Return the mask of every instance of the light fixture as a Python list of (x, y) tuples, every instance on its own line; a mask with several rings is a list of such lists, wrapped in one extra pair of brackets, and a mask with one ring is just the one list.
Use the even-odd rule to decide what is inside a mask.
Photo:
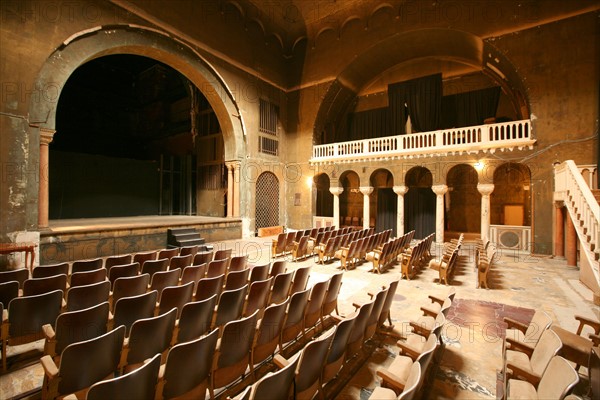
[(474, 168), (478, 171), (482, 171), (483, 170), (485, 165), (482, 161), (479, 161), (474, 164)]
[(306, 185), (310, 188), (312, 188), (313, 184), (314, 181), (312, 176), (310, 176), (306, 178)]

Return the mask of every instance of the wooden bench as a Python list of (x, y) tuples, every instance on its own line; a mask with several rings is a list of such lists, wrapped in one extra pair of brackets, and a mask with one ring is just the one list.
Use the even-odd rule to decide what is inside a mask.
[(270, 226), (272, 227), (267, 227), (259, 228), (258, 231), (258, 237), (262, 237), (271, 236), (277, 235), (283, 232), (283, 226)]

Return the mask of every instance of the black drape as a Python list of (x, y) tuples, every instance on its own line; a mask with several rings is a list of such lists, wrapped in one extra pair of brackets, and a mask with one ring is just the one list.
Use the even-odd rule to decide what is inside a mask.
[(350, 136), (347, 140), (357, 140), (388, 136), (390, 133), (389, 125), (388, 108), (379, 108), (360, 112), (356, 112), (349, 115)]
[(425, 188), (411, 187), (405, 196), (405, 232), (415, 230), (415, 239), (422, 239), (431, 233), (435, 233), (436, 215), (436, 196), (430, 188)]
[(397, 229), (397, 196), (392, 188), (381, 188), (377, 190), (377, 209), (376, 224), (375, 226), (377, 233), (387, 229), (392, 229), (394, 235), (396, 235)]
[(388, 103), (390, 123), (390, 133), (393, 136), (407, 133), (405, 127), (407, 119), (408, 111), (406, 107), (406, 93), (404, 82), (388, 85)]
[(441, 128), (444, 129), (456, 127), (461, 127), (481, 125), (486, 118), (494, 117), (496, 115), (500, 94), (500, 86), (490, 88), (447, 96), (442, 99), (442, 109)]
[[(442, 97), (442, 74), (436, 74), (428, 76), (394, 84), (388, 85), (388, 100), (390, 111), (390, 126), (393, 135), (401, 134), (405, 133), (405, 125), (407, 117), (406, 112), (410, 115), (413, 130), (418, 132), (431, 131), (437, 130), (440, 124)], [(405, 111), (405, 104), (409, 108)]]

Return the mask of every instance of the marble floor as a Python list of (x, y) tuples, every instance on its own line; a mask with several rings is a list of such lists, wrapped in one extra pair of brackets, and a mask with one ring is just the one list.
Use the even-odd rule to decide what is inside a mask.
[[(578, 269), (566, 266), (565, 261), (545, 256), (533, 256), (515, 251), (498, 250), (499, 258), (489, 276), (489, 289), (477, 289), (473, 246), (467, 242), (463, 247), (451, 285), (456, 289), (455, 299), (442, 333), (446, 345), (434, 370), (434, 380), (423, 390), (424, 398), (435, 399), (494, 399), (499, 395), (497, 373), (501, 363), (501, 345), (505, 327), (503, 317), (507, 316), (527, 323), (537, 308), (546, 311), (556, 323), (573, 332), (577, 327), (576, 314), (600, 319), (599, 308), (593, 304), (591, 291), (580, 282)], [(367, 399), (378, 384), (375, 372), (378, 368), (388, 366), (398, 353), (396, 339), (379, 335), (376, 340), (364, 346), (364, 356), (349, 375), (339, 377), (338, 387), (328, 391), (328, 398), (343, 399)], [(421, 316), (420, 306), (429, 302), (428, 294), (445, 294), (450, 288), (437, 283), (437, 271), (424, 268), (412, 280), (400, 280), (391, 310), (392, 320), (396, 331), (407, 331), (408, 322)], [(370, 263), (364, 263), (345, 273), (339, 297), (339, 312), (343, 315), (354, 311), (353, 303), (360, 303), (369, 299), (368, 293), (386, 284), (399, 274), (399, 265), (380, 275), (370, 273)], [(44, 372), (38, 362), (0, 376), (0, 399), (38, 398)], [(270, 238), (255, 238), (246, 240), (215, 243), (215, 248), (233, 248), (235, 254), (248, 254), (251, 263), (260, 264), (269, 260)], [(309, 286), (328, 277), (339, 270), (339, 260), (324, 265), (316, 264), (313, 258), (298, 262), (288, 262), (288, 270), (312, 264)], [(582, 379), (574, 391), (584, 399), (587, 394), (587, 371), (582, 367), (579, 372)], [(24, 350), (38, 350), (44, 343), (27, 346)]]

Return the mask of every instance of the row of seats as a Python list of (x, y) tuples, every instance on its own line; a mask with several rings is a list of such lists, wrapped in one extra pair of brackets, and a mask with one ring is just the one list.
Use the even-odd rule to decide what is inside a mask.
[[(130, 386), (135, 377), (131, 372), (137, 367), (152, 368), (142, 362), (159, 354), (168, 352), (165, 367), (160, 369), (160, 374), (138, 372), (137, 375), (147, 376), (158, 387), (155, 398), (169, 398), (192, 393), (204, 395), (207, 385), (213, 399), (214, 389), (226, 386), (239, 379), (249, 367), (254, 377), (254, 368), (276, 352), (277, 347), (282, 348), (287, 341), (291, 341), (313, 328), (337, 307), (337, 298), (343, 274), (339, 273), (329, 279), (294, 294), (280, 303), (269, 305), (259, 319), (259, 310), (246, 317), (227, 322), (221, 330), (215, 329), (204, 336), (170, 347), (166, 340), (159, 340), (155, 338), (167, 336), (170, 328), (176, 325), (176, 308), (160, 316), (136, 321), (128, 339), (123, 325), (107, 333), (86, 341), (74, 343), (64, 348), (58, 366), (48, 354), (41, 359), (45, 374), (42, 398), (52, 398), (84, 389), (121, 368), (125, 358), (130, 366), (132, 361), (138, 364), (125, 369), (126, 375), (98, 385), (113, 391), (120, 387)], [(125, 391), (134, 399), (136, 388), (149, 386), (141, 383)], [(131, 336), (139, 324), (140, 336), (134, 341)], [(136, 341), (136, 350), (127, 347)], [(298, 314), (301, 318), (300, 324), (294, 319)], [(177, 357), (171, 369), (171, 357)], [(123, 342), (122, 349), (113, 343)], [(98, 372), (97, 364), (105, 368)], [(167, 377), (170, 370), (172, 381)], [(91, 393), (98, 389), (91, 388)]]
[(447, 285), (454, 272), (460, 250), (465, 236), (461, 233), (458, 239), (454, 239), (449, 242), (445, 242), (443, 245), (442, 253), (439, 259), (434, 259), (430, 260), (429, 265), (430, 268), (438, 271), (439, 275), (439, 284), (443, 283)]
[(489, 240), (484, 241), (480, 239), (476, 242), (475, 265), (477, 269), (477, 288), (484, 288), (488, 289), (488, 274), (494, 265), (496, 258), (496, 250), (495, 246), (491, 246)]
[(311, 248), (312, 248), (320, 243), (321, 239), (326, 232), (330, 232), (335, 230), (335, 226), (330, 226), (328, 227), (315, 228), (295, 231), (290, 231), (286, 233), (280, 233), (277, 238), (272, 240), (271, 256), (274, 258), (292, 253), (295, 247), (297, 251), (302, 236), (307, 236), (311, 241)]
[(395, 264), (400, 254), (407, 250), (414, 236), (415, 231), (413, 230), (399, 237), (386, 240), (383, 244), (366, 255), (366, 260), (372, 262), (372, 272), (381, 273), (390, 268)]
[(431, 257), (430, 251), (434, 236), (434, 234), (432, 233), (409, 248), (397, 256), (398, 261), (401, 262), (401, 276), (408, 280), (416, 274), (421, 265), (428, 261)]
[[(600, 379), (600, 360), (597, 352), (593, 352), (594, 346), (600, 346), (600, 322), (580, 316), (574, 316), (580, 322), (577, 332), (571, 332), (555, 324), (547, 313), (538, 309), (534, 314), (529, 324), (524, 324), (507, 317), (503, 318), (508, 326), (502, 350), (502, 376), (504, 381), (503, 398), (554, 398), (563, 399), (579, 381), (579, 375), (570, 363), (575, 363), (577, 370), (581, 364), (587, 367), (590, 383)], [(591, 385), (592, 398), (600, 396), (600, 389)], [(587, 337), (583, 336), (585, 326), (591, 327), (593, 331)]]
[[(335, 231), (328, 237), (324, 237), (322, 242), (314, 249), (317, 254), (319, 262), (322, 264), (331, 259), (336, 258), (342, 262), (342, 266), (345, 270), (349, 259), (353, 264), (358, 259), (366, 257), (366, 252), (371, 250), (387, 240), (392, 230), (387, 230), (376, 234), (372, 228), (361, 230), (344, 233), (343, 229), (336, 231), (339, 232), (336, 236)], [(352, 250), (352, 254), (350, 254), (350, 247), (354, 241), (360, 241), (355, 243)], [(359, 239), (368, 239), (365, 241)]]

